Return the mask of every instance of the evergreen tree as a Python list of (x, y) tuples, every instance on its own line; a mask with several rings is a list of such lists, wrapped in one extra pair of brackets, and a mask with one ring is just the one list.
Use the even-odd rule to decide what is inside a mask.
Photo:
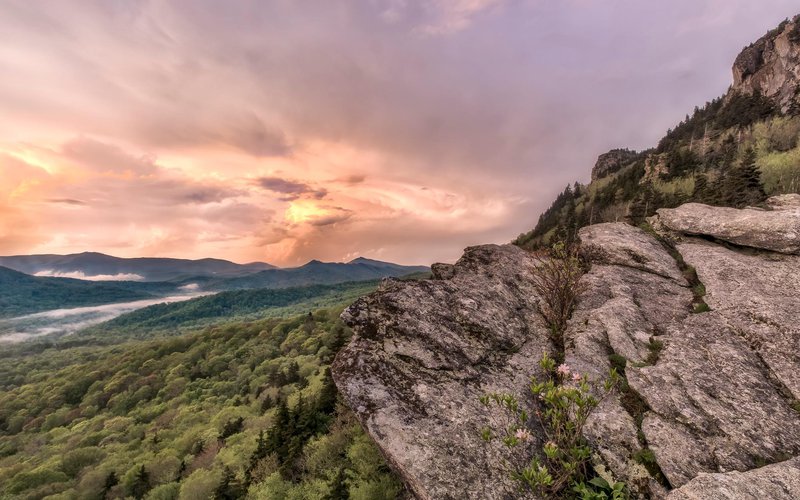
[(256, 450), (250, 456), (248, 467), (245, 473), (245, 480), (247, 485), (249, 485), (252, 479), (252, 472), (257, 466), (260, 461), (268, 456), (269, 452), (263, 429), (261, 430), (258, 437)]
[(286, 378), (286, 383), (290, 384), (297, 383), (300, 379), (299, 370), (299, 366), (296, 361), (292, 361), (289, 365), (287, 369)]
[(119, 479), (114, 471), (111, 471), (107, 476), (105, 480), (102, 492), (102, 498), (106, 498), (107, 494), (109, 493), (111, 489), (119, 483)]
[(224, 426), (218, 438), (220, 441), (224, 441), (227, 438), (235, 434), (242, 432), (244, 419), (243, 417), (238, 417), (238, 418), (227, 421)]
[(272, 426), (267, 430), (266, 445), (268, 453), (275, 453), (279, 463), (283, 463), (287, 455), (288, 438), (293, 434), (293, 423), (291, 415), (285, 400), (281, 399), (278, 403), (276, 414)]
[(628, 216), (632, 223), (637, 224), (644, 222), (646, 218), (653, 215), (658, 207), (656, 203), (656, 192), (651, 183), (648, 182), (642, 186), (639, 193), (630, 204)]
[(185, 459), (182, 459), (180, 463), (178, 471), (176, 477), (176, 481), (179, 482), (183, 479), (183, 475), (186, 473), (187, 467)]
[(223, 472), (223, 476), (221, 481), (214, 493), (214, 500), (235, 500), (240, 498), (244, 495), (236, 479), (234, 474), (230, 468), (226, 466)]
[(340, 467), (336, 475), (331, 480), (329, 483), (329, 493), (325, 496), (325, 500), (349, 500), (349, 489), (346, 482), (347, 479), (344, 467)]
[(760, 176), (760, 172), (755, 163), (756, 156), (754, 151), (749, 147), (745, 152), (740, 165), (729, 170), (722, 185), (724, 204), (740, 208), (750, 205), (754, 205), (763, 201), (766, 197)]
[(131, 487), (131, 493), (134, 498), (139, 499), (144, 498), (145, 494), (149, 491), (150, 487), (149, 480), (149, 474), (146, 470), (144, 465), (141, 465), (139, 469), (136, 474), (134, 481)]
[(273, 407), (274, 403), (272, 398), (268, 393), (263, 399), (261, 403), (261, 412), (262, 414), (266, 413), (266, 411)]
[(326, 368), (324, 373), (323, 384), (318, 396), (317, 407), (317, 412), (323, 414), (328, 415), (334, 412), (336, 405), (338, 391), (332, 377), (330, 368)]
[(708, 196), (708, 179), (705, 173), (697, 173), (695, 176), (695, 184), (692, 199), (697, 202), (706, 203)]
[(333, 331), (333, 340), (330, 346), (331, 351), (334, 355), (346, 344), (348, 339), (347, 332), (344, 327), (340, 323), (335, 325)]

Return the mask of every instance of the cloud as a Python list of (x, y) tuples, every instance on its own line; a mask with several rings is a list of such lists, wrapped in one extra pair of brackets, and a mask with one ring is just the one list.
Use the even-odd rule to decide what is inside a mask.
[(43, 270), (35, 273), (35, 276), (53, 277), (64, 278), (68, 278), (91, 281), (142, 281), (146, 278), (142, 276), (134, 273), (121, 273), (110, 275), (105, 274), (95, 275), (86, 275), (83, 271), (63, 272), (51, 270)]
[(84, 166), (101, 172), (124, 173), (140, 176), (152, 175), (157, 172), (158, 167), (155, 163), (155, 158), (148, 155), (135, 156), (114, 145), (108, 144), (86, 137), (80, 137), (69, 141), (62, 146), (62, 155), (66, 158), (74, 161)]
[(315, 189), (304, 183), (292, 181), (277, 177), (262, 177), (255, 180), (258, 185), (267, 190), (286, 195), (280, 199), (285, 201), (289, 201), (297, 199), (304, 195), (308, 196), (315, 199), (323, 199), (327, 194), (327, 190), (323, 188)]
[(259, 119), (252, 114), (241, 122), (231, 127), (228, 132), (224, 137), (229, 143), (254, 156), (261, 157), (283, 156), (291, 153), (291, 148), (286, 137), (282, 132), (270, 129)]
[(310, 0), (303, 2), (176, 0), (169, 2), (50, 2), (46, 8), (26, 0), (5, 0), (0, 29), (9, 41), (0, 58), (0, 71), (15, 76), (0, 81), (0, 245), (1, 253), (103, 251), (129, 256), (149, 254), (297, 263), (311, 259), (340, 260), (351, 253), (404, 262), (454, 260), (466, 244), (505, 242), (531, 227), (566, 183), (587, 179), (597, 155), (613, 147), (649, 148), (691, 108), (723, 93), (730, 82), (730, 65), (738, 50), (796, 11), (796, 0), (678, 0), (667, 3), (621, 0), (617, 2), (462, 0)]
[(344, 222), (352, 217), (353, 215), (351, 211), (340, 210), (340, 212), (335, 214), (325, 215), (309, 219), (307, 222), (313, 226), (320, 227), (333, 225)]
[(50, 203), (61, 204), (77, 206), (85, 206), (88, 204), (80, 200), (65, 198), (55, 198), (51, 199), (44, 200)]
[(426, 2), (428, 8), (432, 13), (433, 21), (420, 27), (420, 31), (428, 34), (437, 35), (447, 35), (455, 33), (465, 29), (472, 23), (475, 16), (484, 11), (503, 3), (504, 0), (435, 0)]
[(353, 174), (348, 176), (334, 180), (334, 182), (338, 182), (350, 185), (354, 185), (362, 183), (366, 180), (366, 175), (362, 174)]

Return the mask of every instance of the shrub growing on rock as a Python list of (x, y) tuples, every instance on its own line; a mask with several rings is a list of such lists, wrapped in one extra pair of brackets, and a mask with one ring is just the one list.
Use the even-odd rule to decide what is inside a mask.
[[(495, 421), (495, 428), (488, 427), (483, 430), (482, 436), (487, 442), (497, 438), (515, 455), (509, 464), (511, 477), (518, 482), (521, 488), (532, 491), (544, 498), (561, 498), (569, 492), (576, 493), (582, 498), (624, 498), (624, 483), (610, 484), (606, 481), (591, 477), (590, 459), (592, 451), (582, 433), (586, 421), (598, 404), (614, 390), (620, 379), (614, 368), (604, 380), (592, 380), (587, 375), (574, 372), (565, 364), (559, 364), (545, 353), (539, 363), (546, 375), (542, 380), (532, 379), (530, 388), (532, 393), (539, 402), (540, 408), (533, 412), (543, 433), (545, 441), (540, 450), (533, 450), (534, 437), (530, 432), (529, 417), (531, 413), (523, 408), (514, 395), (492, 393), (481, 397), (480, 401), (488, 408), (500, 408), (503, 418)], [(519, 462), (520, 455), (524, 455), (528, 464), (520, 468), (510, 464)]]
[(551, 331), (559, 350), (563, 351), (563, 332), (576, 304), (578, 298), (585, 288), (581, 280), (583, 273), (583, 266), (578, 256), (576, 248), (568, 248), (562, 243), (556, 243), (548, 253), (537, 253), (536, 266), (538, 271), (533, 274), (533, 284), (540, 298), (540, 309)]

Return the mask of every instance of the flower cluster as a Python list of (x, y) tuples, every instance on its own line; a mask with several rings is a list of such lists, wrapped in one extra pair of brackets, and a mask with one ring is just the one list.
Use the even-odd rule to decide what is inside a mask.
[[(534, 411), (546, 439), (539, 457), (527, 458), (528, 465), (512, 471), (512, 475), (527, 489), (547, 498), (559, 497), (569, 488), (584, 483), (588, 475), (591, 450), (583, 436), (582, 429), (591, 412), (596, 408), (602, 398), (608, 395), (618, 383), (619, 377), (613, 369), (605, 381), (592, 381), (585, 375), (575, 372), (565, 363), (558, 364), (545, 353), (538, 365), (547, 376), (542, 380), (532, 379), (530, 388), (533, 395), (538, 398), (540, 407)], [(529, 414), (521, 408), (517, 399), (510, 394), (489, 394), (480, 399), (487, 407), (493, 402), (506, 411), (511, 418), (500, 426), (502, 441), (508, 448), (512, 448), (518, 452), (525, 449), (522, 444), (533, 441), (527, 420)], [(488, 442), (492, 439), (492, 431), (486, 428), (483, 435)]]

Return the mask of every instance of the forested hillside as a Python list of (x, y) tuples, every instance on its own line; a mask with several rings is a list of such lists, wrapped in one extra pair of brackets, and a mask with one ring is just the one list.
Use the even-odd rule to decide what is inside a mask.
[(51, 309), (88, 306), (153, 298), (162, 290), (155, 284), (128, 282), (92, 282), (75, 279), (32, 276), (0, 266), (0, 318), (34, 313)]
[[(549, 209), (542, 214), (533, 230), (518, 237), (514, 242), (524, 247), (546, 246), (558, 240), (572, 242), (579, 228), (595, 223), (624, 221), (639, 223), (663, 207), (673, 207), (692, 201), (713, 205), (738, 207), (757, 206), (769, 196), (800, 191), (800, 107), (798, 103), (798, 80), (786, 68), (795, 67), (791, 62), (773, 63), (787, 74), (772, 79), (786, 82), (781, 88), (773, 89), (765, 82), (763, 92), (756, 76), (779, 71), (767, 65), (769, 61), (795, 57), (800, 39), (800, 22), (787, 21), (744, 50), (734, 65), (735, 84), (726, 95), (698, 107), (661, 139), (655, 148), (639, 152), (615, 150), (600, 156), (594, 169), (591, 183), (567, 186), (557, 197)], [(792, 48), (788, 55), (779, 53), (774, 48), (778, 38)]]
[(307, 311), (351, 302), (360, 296), (371, 292), (379, 285), (377, 280), (329, 285), (315, 285), (278, 289), (234, 290), (196, 298), (185, 301), (152, 305), (120, 316), (107, 322), (85, 329), (77, 337), (81, 339), (90, 338), (102, 341), (136, 338), (151, 338), (156, 335), (176, 335), (200, 327), (233, 320), (253, 320), (271, 317), (287, 317)]
[(320, 499), (369, 499), (396, 498), (401, 489), (378, 452), (349, 411), (340, 404), (327, 367), (351, 333), (338, 320), (340, 309), (325, 309), (291, 318), (229, 323), (191, 335), (104, 347), (83, 347), (59, 350), (49, 349), (34, 356), (20, 355), (0, 360), (0, 498), (100, 499), (104, 498), (193, 499), (207, 498)]

